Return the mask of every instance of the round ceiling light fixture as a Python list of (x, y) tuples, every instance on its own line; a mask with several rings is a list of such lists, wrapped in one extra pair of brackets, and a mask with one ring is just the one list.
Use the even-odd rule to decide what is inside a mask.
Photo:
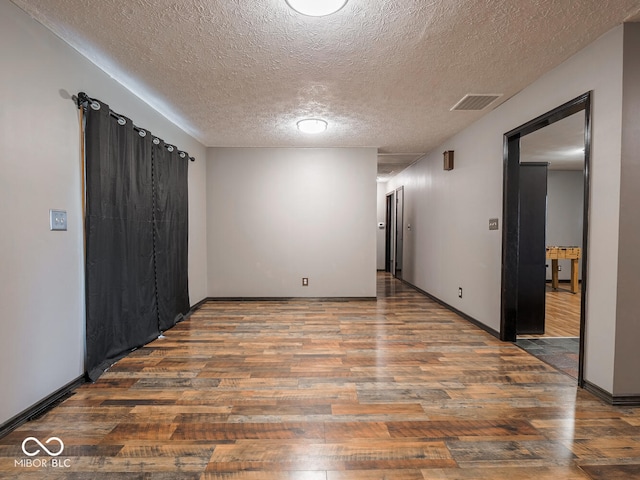
[(320, 17), (332, 14), (338, 11), (346, 4), (348, 0), (285, 0), (288, 5), (294, 10), (304, 15)]
[(328, 124), (325, 120), (319, 119), (304, 119), (297, 122), (297, 127), (301, 132), (309, 134), (316, 134), (324, 132), (327, 128)]

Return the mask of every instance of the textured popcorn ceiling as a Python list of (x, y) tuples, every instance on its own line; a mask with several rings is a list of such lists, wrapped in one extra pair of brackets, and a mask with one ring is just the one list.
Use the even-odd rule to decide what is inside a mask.
[[(379, 148), (381, 164), (397, 169), (412, 162), (483, 115), (613, 27), (639, 13), (639, 0), (351, 0), (335, 15), (318, 18), (299, 15), (280, 0), (13, 0), (24, 10), (207, 146), (373, 146)], [(504, 95), (482, 112), (449, 111), (467, 93), (500, 93)], [(326, 118), (330, 126), (325, 134), (313, 137), (297, 132), (295, 122), (306, 116)]]

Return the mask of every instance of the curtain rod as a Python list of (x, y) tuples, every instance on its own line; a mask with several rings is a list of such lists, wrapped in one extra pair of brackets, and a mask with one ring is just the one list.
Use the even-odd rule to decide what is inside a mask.
[[(71, 97), (75, 101), (78, 108), (82, 108), (86, 110), (89, 106), (94, 110), (98, 110), (101, 108), (101, 104), (96, 100), (91, 98), (84, 92), (79, 92), (77, 96)], [(118, 124), (124, 125), (125, 123), (124, 116), (118, 114), (110, 109), (109, 113), (111, 117), (118, 119)], [(196, 159), (189, 155), (186, 151), (178, 150), (178, 154), (183, 158), (188, 157), (193, 163)], [(144, 129), (133, 125), (134, 130), (138, 132), (143, 138), (148, 132)], [(165, 143), (165, 147), (171, 152), (178, 148), (173, 145)], [(153, 143), (157, 145), (163, 140), (154, 136)]]

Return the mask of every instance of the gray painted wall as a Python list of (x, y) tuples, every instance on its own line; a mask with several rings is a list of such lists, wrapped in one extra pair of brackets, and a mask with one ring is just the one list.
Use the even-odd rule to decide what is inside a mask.
[[(554, 246), (582, 246), (583, 222), (583, 209), (584, 175), (583, 171), (567, 171), (549, 170), (547, 186), (547, 245)], [(569, 280), (571, 271), (571, 260), (558, 260), (562, 269), (559, 273), (559, 280)], [(547, 270), (547, 279), (551, 280), (551, 262), (549, 259)], [(580, 263), (579, 278), (581, 278), (581, 261)]]
[(385, 255), (386, 229), (390, 227), (386, 223), (386, 183), (377, 183), (377, 222), (381, 222), (385, 224), (383, 229), (378, 228), (378, 225), (375, 226), (376, 232), (376, 258), (377, 270), (385, 270)]
[(640, 395), (640, 348), (638, 344), (640, 340), (640, 296), (638, 290), (640, 283), (640, 154), (640, 22), (624, 25), (623, 105), (622, 112), (622, 157), (620, 203), (620, 241), (618, 259), (617, 321), (615, 325), (616, 339), (615, 372), (614, 393), (618, 395)]
[[(376, 297), (376, 172), (377, 152), (376, 148), (210, 148), (209, 152), (208, 177), (208, 277), (209, 295), (213, 297)], [(309, 287), (301, 286), (302, 277), (309, 277)]]

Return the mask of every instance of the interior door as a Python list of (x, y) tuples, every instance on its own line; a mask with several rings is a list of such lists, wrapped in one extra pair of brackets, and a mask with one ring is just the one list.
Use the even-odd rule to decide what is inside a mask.
[(393, 191), (387, 195), (387, 223), (386, 242), (387, 262), (388, 272), (395, 276), (396, 272), (396, 226), (396, 193)]
[(545, 327), (546, 254), (547, 177), (548, 163), (521, 163), (519, 179), (520, 189), (519, 207), (518, 286), (517, 334), (543, 334)]

